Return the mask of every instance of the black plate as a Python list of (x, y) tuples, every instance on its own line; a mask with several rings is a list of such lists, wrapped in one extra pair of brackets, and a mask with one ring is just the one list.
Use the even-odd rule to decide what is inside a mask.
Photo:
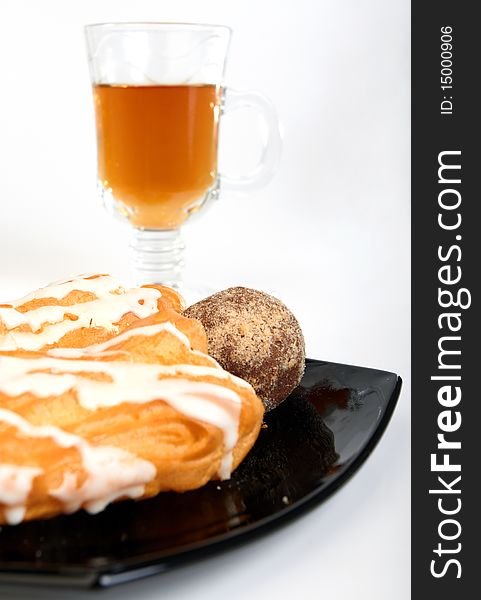
[(182, 562), (241, 541), (254, 534), (266, 531), (325, 499), (343, 484), (361, 465), (375, 446), (389, 422), (401, 389), (401, 379), (393, 373), (308, 359), (301, 384), (281, 406), (265, 417), (266, 424), (250, 454), (227, 482), (212, 482), (198, 490), (182, 494), (164, 493), (152, 499), (140, 502), (127, 501), (112, 505), (99, 515), (91, 516), (81, 511), (72, 515), (0, 528), (0, 581), (36, 582), (85, 586), (108, 586), (164, 571)]

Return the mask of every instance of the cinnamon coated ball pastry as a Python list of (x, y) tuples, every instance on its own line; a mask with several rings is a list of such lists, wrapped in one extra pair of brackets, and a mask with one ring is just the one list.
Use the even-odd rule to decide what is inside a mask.
[[(38, 317), (39, 329), (30, 313), (26, 337), (16, 338), (40, 347), (42, 351), (17, 349), (0, 351), (0, 525), (70, 513), (82, 508), (92, 513), (100, 512), (111, 502), (129, 498), (144, 499), (168, 490), (180, 492), (199, 488), (212, 479), (227, 479), (251, 449), (259, 433), (264, 413), (262, 402), (248, 383), (224, 370), (207, 353), (207, 338), (201, 323), (177, 313), (183, 302), (173, 290), (159, 286), (152, 297), (140, 291), (119, 308), (108, 295), (111, 281), (102, 292), (96, 281), (95, 299), (73, 304), (71, 294), (88, 293), (82, 288), (93, 286), (81, 279), (61, 290), (38, 291), (37, 296), (48, 294), (48, 312)], [(68, 316), (59, 317), (66, 306), (74, 314), (87, 314), (74, 307), (90, 304), (95, 308), (89, 318), (102, 320), (97, 343), (81, 347), (83, 327), (67, 331), (79, 336), (77, 347), (63, 347), (62, 342)], [(119, 318), (129, 313), (129, 306), (137, 317), (131, 327), (121, 328)], [(150, 316), (139, 318), (136, 303), (139, 298), (149, 305)], [(48, 343), (33, 337), (49, 331)], [(56, 344), (52, 342), (54, 332), (61, 334)], [(23, 315), (43, 309), (36, 305)], [(8, 320), (13, 320), (12, 313), (5, 311)], [(42, 301), (39, 296), (25, 302)]]
[(280, 404), (299, 383), (304, 372), (305, 354), (304, 338), (298, 322), (289, 309), (279, 300), (261, 291), (242, 287), (233, 287), (217, 293), (189, 307), (183, 314), (200, 320), (207, 333), (209, 354), (217, 360), (224, 369), (248, 381), (262, 400), (267, 410), (271, 410)]

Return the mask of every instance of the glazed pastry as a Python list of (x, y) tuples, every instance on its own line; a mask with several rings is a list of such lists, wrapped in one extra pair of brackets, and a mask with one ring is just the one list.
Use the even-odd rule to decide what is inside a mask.
[(24, 520), (43, 518), (84, 509), (94, 514), (110, 503), (123, 498), (146, 498), (167, 490), (182, 492), (200, 487), (213, 478), (227, 479), (253, 445), (259, 433), (264, 410), (261, 402), (249, 384), (225, 371), (206, 352), (207, 340), (201, 323), (175, 312), (181, 303), (171, 289), (169, 303), (164, 296), (165, 308), (134, 324), (115, 337), (84, 348), (51, 348), (45, 351), (12, 350), (0, 352), (0, 523), (14, 524)]
[(121, 332), (136, 321), (154, 314), (160, 310), (169, 309), (180, 311), (183, 307), (183, 300), (172, 290), (164, 286), (147, 286), (125, 290), (112, 276), (93, 274), (53, 283), (9, 304), (0, 304), (0, 350), (11, 350), (22, 349), (39, 351), (53, 347), (81, 347), (104, 341)]
[(293, 390), (299, 383), (304, 372), (305, 356), (305, 347), (303, 335), (298, 322), (290, 310), (279, 300), (258, 290), (241, 287), (233, 287), (217, 293), (189, 307), (183, 314), (201, 321), (207, 333), (209, 354), (215, 358), (226, 370), (244, 379), (250, 383), (264, 403), (266, 410), (271, 410), (280, 404)]

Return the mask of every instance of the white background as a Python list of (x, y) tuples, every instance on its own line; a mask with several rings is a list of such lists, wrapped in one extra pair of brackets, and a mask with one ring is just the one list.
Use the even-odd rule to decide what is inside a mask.
[[(329, 501), (287, 526), (242, 547), (169, 573), (106, 592), (102, 598), (222, 599), (267, 598), (399, 600), (409, 598), (409, 472), (410, 330), (409, 127), (409, 3), (405, 0), (284, 0), (120, 1), (0, 0), (0, 299), (4, 301), (68, 274), (93, 271), (127, 273), (127, 231), (105, 214), (95, 194), (95, 144), (92, 107), (82, 28), (88, 22), (127, 20), (212, 22), (230, 25), (234, 30), (226, 76), (228, 85), (264, 91), (276, 105), (284, 127), (284, 150), (279, 172), (267, 188), (241, 199), (225, 197), (200, 219), (185, 228), (190, 276), (216, 288), (238, 283), (274, 292), (293, 309), (305, 332), (308, 356), (400, 372), (406, 385), (388, 431), (362, 470)], [(254, 119), (244, 116), (240, 128), (232, 116), (224, 128), (225, 164), (250, 166), (258, 140)], [(0, 596), (66, 598), (66, 592), (0, 586)], [(68, 592), (70, 599), (91, 597), (85, 592)]]

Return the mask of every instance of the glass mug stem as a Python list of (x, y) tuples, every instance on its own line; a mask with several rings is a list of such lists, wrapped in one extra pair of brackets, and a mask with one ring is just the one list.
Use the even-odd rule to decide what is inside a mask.
[(178, 289), (182, 283), (182, 274), (185, 262), (184, 257), (185, 246), (179, 229), (169, 230), (134, 229), (130, 244), (132, 265), (135, 275), (138, 284), (155, 284), (162, 283)]

